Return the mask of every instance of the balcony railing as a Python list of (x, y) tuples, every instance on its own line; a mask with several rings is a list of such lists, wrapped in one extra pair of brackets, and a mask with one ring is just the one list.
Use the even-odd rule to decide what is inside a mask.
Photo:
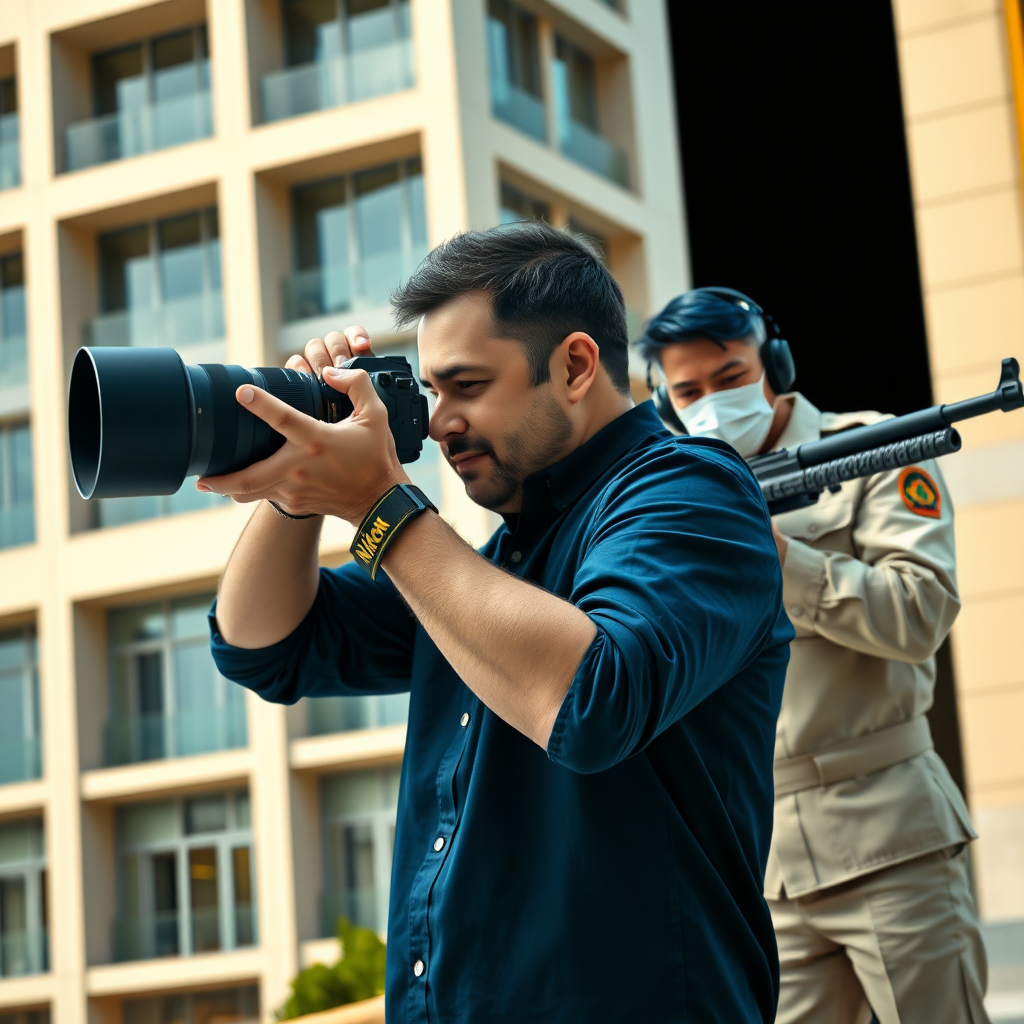
[(409, 693), (401, 693), (390, 695), (310, 698), (308, 725), (310, 735), (319, 735), (372, 728), (406, 723), (408, 719)]
[(49, 970), (48, 949), (48, 933), (44, 930), (36, 931), (12, 931), (0, 933), (0, 977), (11, 977), (43, 973)]
[(559, 143), (561, 151), (565, 156), (600, 175), (613, 181), (625, 188), (629, 187), (628, 160), (625, 151), (589, 128), (566, 117), (559, 125)]
[(85, 345), (106, 346), (158, 346), (181, 347), (220, 339), (224, 337), (223, 294), (219, 291), (209, 291), (155, 306), (102, 314), (87, 324), (84, 333)]
[(125, 918), (114, 921), (114, 959), (118, 962), (174, 956), (180, 953), (179, 924), (179, 915), (175, 910), (142, 917)]
[(364, 258), (359, 264), (318, 267), (300, 271), (285, 279), (283, 291), (284, 317), (287, 322), (362, 308), (373, 308), (387, 304), (391, 290), (414, 271), (426, 254), (425, 246), (407, 250), (395, 250)]
[(111, 766), (200, 754), (245, 747), (248, 743), (245, 703), (239, 700), (216, 707), (194, 710), (176, 715), (148, 716), (106, 723), (105, 732), (106, 764)]
[(41, 744), (39, 737), (30, 737), (17, 741), (7, 740), (0, 744), (0, 785), (40, 778), (42, 769)]
[(382, 932), (387, 911), (384, 893), (379, 887), (367, 886), (344, 891), (332, 891), (322, 894), (320, 898), (320, 915), (321, 937), (329, 937), (337, 934), (337, 922), (339, 918), (346, 917), (354, 924)]
[(20, 163), (19, 116), (16, 112), (0, 117), (0, 191), (18, 186), (21, 182)]
[(6, 336), (0, 335), (0, 388), (15, 386), (26, 383), (28, 378), (27, 367), (27, 338), (23, 335)]
[[(215, 952), (228, 947), (220, 911), (215, 908), (203, 908), (118, 919), (114, 923), (114, 960), (118, 962)], [(235, 948), (255, 945), (257, 932), (255, 908), (250, 905), (238, 905), (234, 908)], [(186, 930), (183, 947), (180, 929), (184, 923)]]
[(66, 169), (70, 171), (179, 145), (211, 136), (214, 132), (210, 91), (198, 91), (189, 95), (71, 125), (66, 129)]
[(0, 548), (4, 548), (31, 543), (35, 541), (34, 516), (34, 506), (31, 501), (15, 503), (7, 506), (0, 507)]
[(505, 79), (493, 77), (491, 83), (492, 108), (494, 116), (542, 142), (547, 142), (546, 110), (543, 101), (538, 97), (519, 88)]
[(371, 48), (355, 51), (343, 57), (283, 69), (265, 76), (262, 81), (263, 120), (273, 122), (412, 88), (415, 84), (411, 40), (406, 38)]

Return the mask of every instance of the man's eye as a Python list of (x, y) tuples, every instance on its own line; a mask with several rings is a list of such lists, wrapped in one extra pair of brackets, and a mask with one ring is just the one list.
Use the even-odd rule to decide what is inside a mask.
[(733, 385), (742, 380), (744, 376), (747, 376), (745, 371), (738, 374), (725, 378), (724, 383), (729, 386)]
[(459, 380), (457, 383), (460, 390), (465, 390), (484, 384), (484, 381), (472, 380)]

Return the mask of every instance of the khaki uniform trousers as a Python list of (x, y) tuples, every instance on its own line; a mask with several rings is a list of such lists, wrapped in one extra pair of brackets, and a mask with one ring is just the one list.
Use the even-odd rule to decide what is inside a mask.
[(987, 982), (987, 963), (968, 881), (965, 847), (954, 847), (908, 861), (798, 899), (768, 900), (779, 946), (781, 985), (777, 1024), (867, 1024), (873, 1011), (880, 1024), (990, 1024), (982, 1002)]

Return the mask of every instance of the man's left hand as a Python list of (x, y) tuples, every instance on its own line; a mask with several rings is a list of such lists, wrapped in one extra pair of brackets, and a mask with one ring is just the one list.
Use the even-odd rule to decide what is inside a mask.
[(240, 503), (271, 499), (292, 515), (316, 514), (337, 516), (357, 526), (376, 500), (395, 484), (410, 482), (398, 458), (386, 411), (366, 371), (325, 367), (323, 380), (336, 390), (348, 396), (354, 411), (345, 420), (334, 424), (322, 423), (296, 410), (261, 389), (246, 385), (237, 389), (236, 398), (240, 404), (285, 437), (285, 444), (272, 456), (245, 469), (227, 475), (200, 478), (197, 489), (222, 494)]

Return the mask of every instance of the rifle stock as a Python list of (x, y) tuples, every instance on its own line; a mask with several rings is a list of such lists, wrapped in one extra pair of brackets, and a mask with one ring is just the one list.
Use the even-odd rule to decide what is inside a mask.
[(996, 391), (956, 403), (940, 405), (872, 425), (857, 427), (802, 445), (791, 451), (785, 449), (751, 458), (749, 464), (760, 484), (771, 515), (813, 505), (824, 490), (837, 490), (842, 482), (905, 466), (958, 451), (961, 446), (960, 435), (951, 424), (995, 411), (1007, 412), (1024, 406), (1024, 394), (1016, 358), (1002, 360), (1000, 379)]

